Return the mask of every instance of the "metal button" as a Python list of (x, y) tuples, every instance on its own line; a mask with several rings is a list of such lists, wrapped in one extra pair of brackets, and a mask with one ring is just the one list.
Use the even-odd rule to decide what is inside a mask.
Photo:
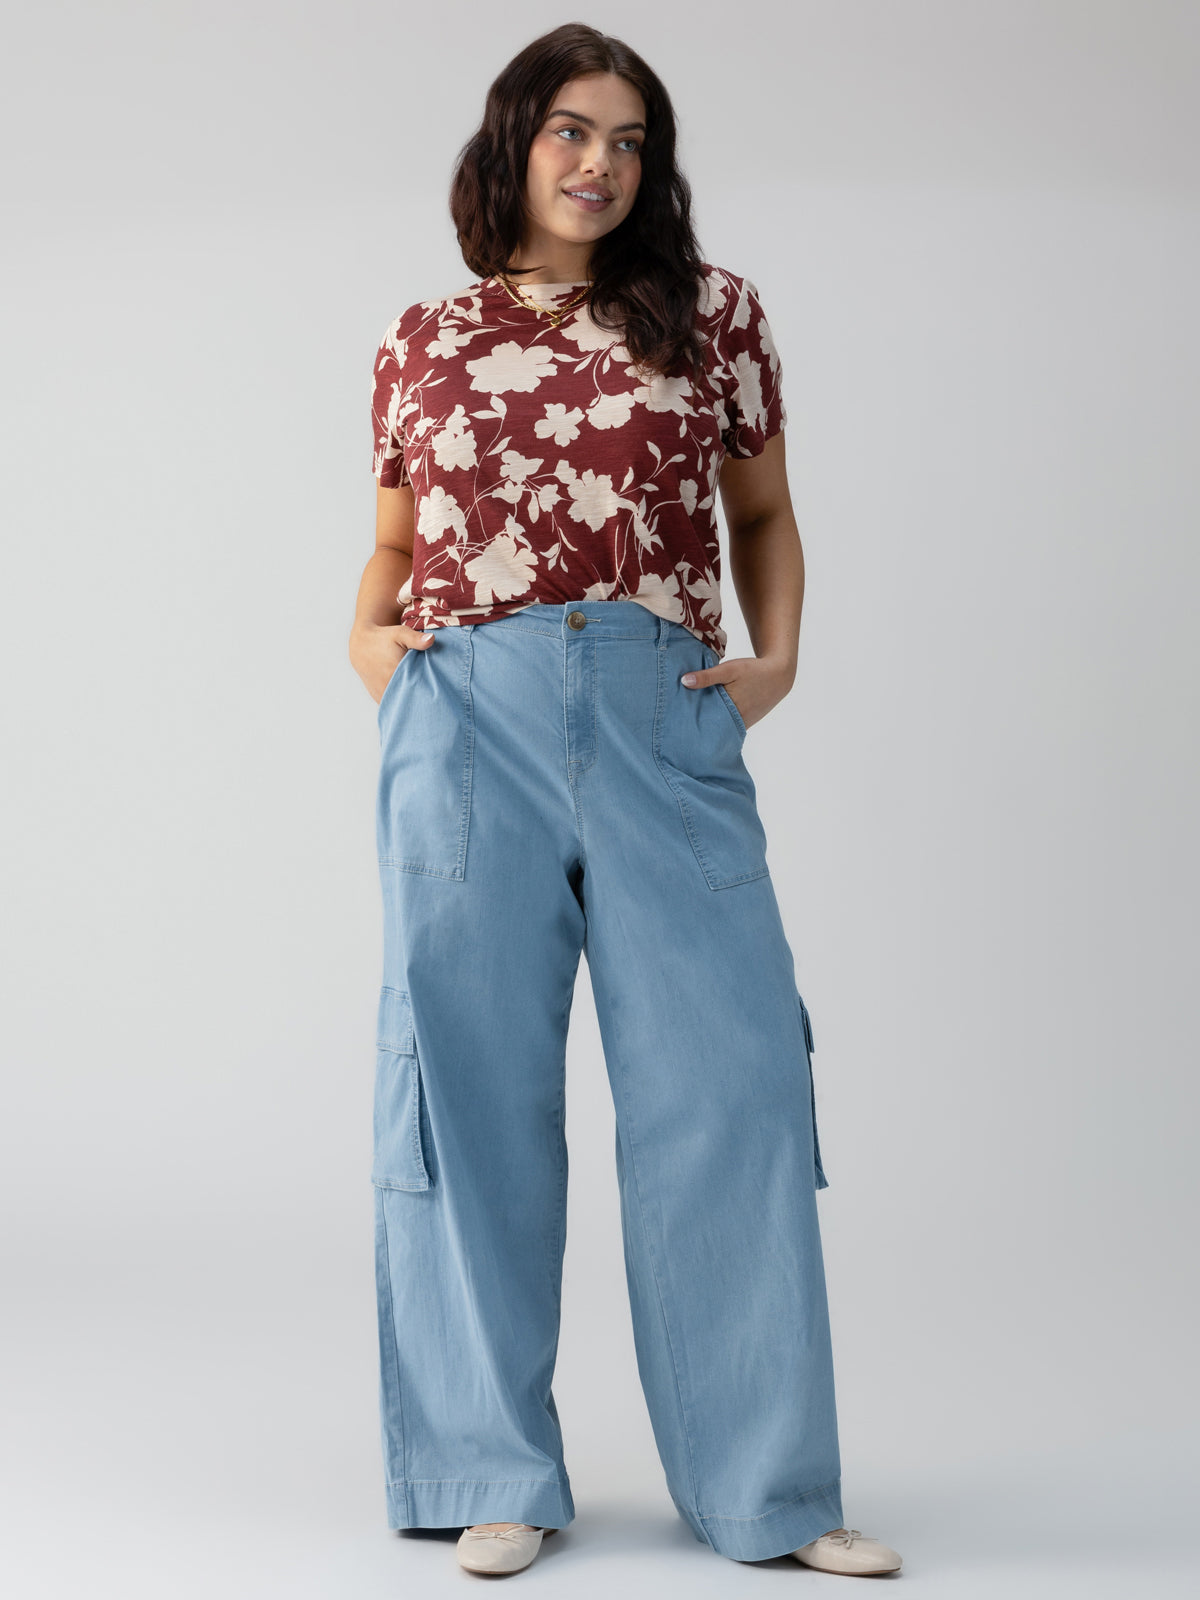
[(586, 625), (587, 619), (586, 615), (579, 611), (574, 611), (568, 614), (567, 621), (569, 626), (577, 630), (581, 629)]

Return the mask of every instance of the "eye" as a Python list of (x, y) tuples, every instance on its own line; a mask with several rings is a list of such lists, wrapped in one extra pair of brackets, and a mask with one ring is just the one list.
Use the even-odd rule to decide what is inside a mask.
[[(578, 134), (586, 140), (587, 135), (579, 127), (572, 125), (564, 125), (554, 131), (559, 135)], [(627, 153), (639, 153), (641, 149), (641, 143), (635, 138), (630, 136), (617, 142), (621, 145), (630, 147)]]

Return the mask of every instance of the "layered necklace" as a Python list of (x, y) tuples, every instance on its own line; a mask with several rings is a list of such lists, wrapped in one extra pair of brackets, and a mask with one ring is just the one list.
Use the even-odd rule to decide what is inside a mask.
[(587, 299), (590, 283), (578, 294), (560, 306), (552, 307), (522, 293), (520, 289), (509, 281), (503, 273), (497, 273), (497, 278), (516, 304), (535, 311), (548, 317), (554, 327), (558, 327), (566, 314)]

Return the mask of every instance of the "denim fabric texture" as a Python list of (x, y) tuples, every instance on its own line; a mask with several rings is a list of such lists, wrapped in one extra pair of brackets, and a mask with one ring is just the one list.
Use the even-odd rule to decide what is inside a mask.
[(631, 601), (579, 601), (436, 630), (431, 646), (402, 656), (377, 708), (381, 751), (376, 817), (384, 928), (375, 1064), (373, 1165), (383, 1447), (389, 1527), (449, 1527), (501, 1520), (562, 1528), (575, 1516), (552, 1380), (557, 1353), (566, 1226), (565, 1049), (578, 960), (586, 955), (615, 1113), (615, 1165), (637, 1365), (669, 1495), (697, 1539), (734, 1560), (780, 1556), (841, 1525), (840, 1466), (830, 1331), (816, 1192), (827, 1185), (818, 1140), (811, 1015), (799, 989), (766, 858), (766, 841), (743, 751), (747, 727), (725, 687), (686, 688), (681, 674), (715, 665), (716, 653), (685, 628)]

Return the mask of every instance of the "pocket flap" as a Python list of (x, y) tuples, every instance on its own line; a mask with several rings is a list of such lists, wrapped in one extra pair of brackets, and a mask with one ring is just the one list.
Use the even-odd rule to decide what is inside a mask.
[(810, 1015), (802, 996), (800, 996), (800, 1001), (807, 1046), (810, 1052), (815, 1052), (815, 1046)]
[(406, 991), (384, 986), (380, 994), (377, 1031), (377, 1044), (379, 1048), (399, 1054), (414, 1054), (413, 1025), (410, 998)]
[(821, 1153), (815, 1096), (815, 1080), (813, 1074), (811, 1057), (815, 1049), (810, 1015), (804, 999), (797, 989), (797, 997), (801, 1012), (808, 1059), (807, 1065), (810, 1093), (810, 1104), (814, 1160), (815, 1184), (816, 1189), (828, 1187), (828, 1180), (824, 1171)]
[(425, 1190), (431, 1186), (431, 1175), (426, 1156), (428, 1134), (420, 1065), (415, 1050), (412, 1012), (409, 992), (384, 985), (380, 992), (376, 1060), (374, 1110), (374, 1149), (371, 1179), (378, 1187), (401, 1190)]

